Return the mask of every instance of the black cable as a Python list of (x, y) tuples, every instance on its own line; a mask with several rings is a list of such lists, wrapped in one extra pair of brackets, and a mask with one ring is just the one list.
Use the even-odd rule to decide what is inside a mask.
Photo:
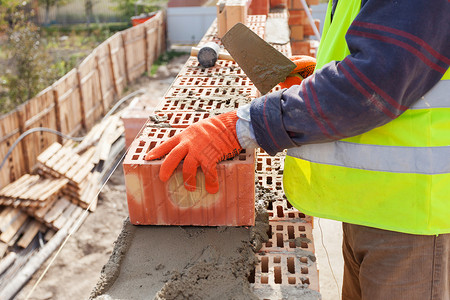
[[(80, 137), (73, 137), (62, 133), (56, 130), (50, 128), (42, 127), (37, 127), (28, 130), (20, 135), (19, 137), (13, 144), (9, 149), (6, 155), (0, 165), (0, 170), (5, 164), (8, 158), (12, 153), (12, 152), (19, 142), (28, 135), (35, 132), (47, 132), (51, 133), (56, 134), (66, 139), (71, 139), (75, 141), (80, 142), (84, 139), (84, 136)], [(118, 107), (126, 101), (133, 97), (146, 91), (145, 89), (140, 89), (124, 97), (117, 102), (108, 112), (102, 119), (102, 122), (106, 118), (110, 116)]]

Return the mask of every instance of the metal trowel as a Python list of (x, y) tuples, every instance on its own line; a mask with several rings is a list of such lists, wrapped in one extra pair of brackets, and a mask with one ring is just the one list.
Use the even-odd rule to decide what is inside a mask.
[(271, 89), (286, 78), (296, 66), (292, 61), (261, 38), (242, 23), (237, 23), (222, 37), (221, 41), (227, 50), (260, 92), (263, 95), (270, 91)]

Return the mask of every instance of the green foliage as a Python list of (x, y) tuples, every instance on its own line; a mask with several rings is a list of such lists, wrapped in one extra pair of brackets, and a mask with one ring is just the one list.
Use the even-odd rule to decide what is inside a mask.
[(120, 12), (129, 19), (133, 16), (135, 16), (156, 11), (162, 8), (169, 0), (112, 0), (117, 3), (115, 9)]
[(166, 64), (173, 59), (180, 56), (186, 55), (186, 52), (182, 52), (173, 50), (169, 50), (171, 51), (167, 51), (160, 55), (156, 61), (155, 59), (155, 61), (151, 67), (150, 74), (151, 75), (155, 75), (157, 70), (161, 65), (165, 65)]
[(57, 5), (61, 5), (61, 6), (69, 3), (72, 0), (38, 0), (38, 2), (39, 4), (44, 6), (45, 8), (45, 24), (48, 24), (49, 22), (49, 12), (51, 8), (52, 7)]
[(51, 64), (51, 59), (46, 53), (40, 39), (39, 30), (30, 20), (32, 16), (24, 10), (18, 10), (9, 15), (11, 19), (7, 32), (8, 36), (8, 40), (4, 48), (5, 48), (9, 62), (9, 67), (2, 76), (2, 90), (8, 92), (8, 98), (4, 97), (0, 107), (0, 111), (4, 112), (9, 110), (33, 97), (34, 95), (47, 86), (49, 81), (54, 77), (52, 68), (48, 68)]

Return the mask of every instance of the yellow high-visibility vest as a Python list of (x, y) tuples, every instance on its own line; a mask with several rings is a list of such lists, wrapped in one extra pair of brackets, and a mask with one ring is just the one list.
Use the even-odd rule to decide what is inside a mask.
[[(334, 142), (302, 146), (297, 148), (289, 149), (286, 157), (283, 183), (286, 196), (292, 205), (303, 212), (315, 216), (405, 233), (430, 235), (450, 233), (450, 72), (448, 69), (441, 81), (398, 118), (382, 126), (360, 135)], [(345, 39), (345, 35), (351, 23), (359, 12), (361, 4), (360, 0), (340, 0), (330, 25), (330, 14), (332, 1), (330, 0), (317, 60), (317, 69), (332, 60), (340, 61), (350, 54)]]

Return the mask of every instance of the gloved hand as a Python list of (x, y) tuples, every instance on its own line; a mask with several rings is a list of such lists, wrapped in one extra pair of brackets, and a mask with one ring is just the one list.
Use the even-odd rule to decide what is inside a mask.
[(150, 151), (146, 155), (145, 160), (152, 160), (160, 158), (168, 154), (162, 164), (159, 176), (162, 181), (167, 181), (183, 158), (184, 160), (182, 172), (183, 174), (184, 185), (187, 190), (192, 191), (196, 190), (196, 173), (199, 166), (201, 167), (205, 176), (205, 185), (207, 192), (213, 194), (218, 192), (219, 186), (217, 171), (216, 167), (219, 162), (233, 157), (239, 154), (242, 149), (238, 141), (236, 131), (236, 123), (238, 118), (235, 110), (218, 116), (205, 119), (191, 125), (182, 132), (176, 135)]
[(313, 74), (316, 64), (316, 59), (313, 57), (305, 55), (296, 55), (289, 58), (296, 64), (296, 67), (291, 73), (284, 81), (279, 84), (282, 88), (288, 88), (294, 85), (299, 85), (302, 81), (304, 79)]

